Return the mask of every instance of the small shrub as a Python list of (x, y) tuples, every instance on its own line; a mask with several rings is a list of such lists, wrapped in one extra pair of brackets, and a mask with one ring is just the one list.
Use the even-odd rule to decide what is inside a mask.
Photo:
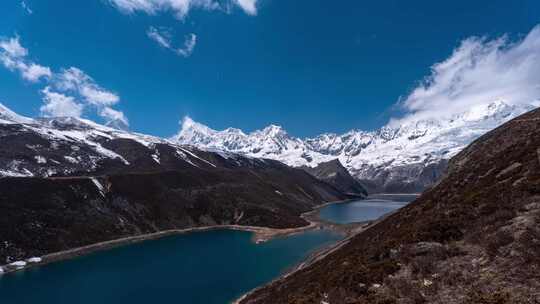
[(498, 255), (499, 253), (499, 249), (510, 244), (514, 241), (514, 239), (511, 233), (507, 231), (502, 230), (498, 230), (492, 237), (487, 240), (486, 250), (488, 255), (492, 258)]
[(398, 298), (403, 299), (407, 299), (404, 301), (400, 301), (400, 303), (422, 304), (426, 302), (425, 298), (421, 293), (418, 284), (413, 282), (411, 278), (405, 277), (401, 277), (397, 278), (393, 278), (386, 281), (385, 284), (389, 287), (391, 294)]
[(528, 228), (519, 238), (518, 243), (519, 241), (519, 246), (523, 255), (524, 260), (529, 264), (540, 265), (540, 232), (535, 228)]
[(488, 292), (474, 291), (469, 294), (469, 300), (466, 302), (469, 304), (509, 304), (514, 303), (510, 299), (510, 294), (503, 292), (498, 291), (496, 292)]
[(436, 263), (438, 259), (433, 255), (431, 253), (430, 255), (420, 256), (411, 261), (411, 265), (412, 273), (418, 278), (425, 277), (435, 272), (436, 272)]

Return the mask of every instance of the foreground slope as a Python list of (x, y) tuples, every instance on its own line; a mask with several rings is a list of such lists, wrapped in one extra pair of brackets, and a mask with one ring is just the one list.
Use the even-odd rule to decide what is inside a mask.
[(484, 303), (539, 303), (540, 296), (540, 110), (534, 110), (511, 121), (481, 137), (450, 160), (447, 176), (413, 203), (353, 238), (346, 245), (310, 266), (253, 293), (243, 300), (241, 304), (280, 303)]
[(262, 226), (276, 228), (300, 227), (309, 224), (299, 215), (324, 202), (346, 199), (346, 195), (331, 185), (319, 180), (302, 170), (289, 167), (278, 161), (252, 158), (229, 153), (217, 153), (201, 151), (192, 147), (178, 145), (158, 138), (109, 128), (86, 120), (73, 118), (58, 118), (35, 120), (19, 116), (5, 108), (0, 108), (0, 256), (0, 264), (105, 241), (166, 230), (218, 225)]

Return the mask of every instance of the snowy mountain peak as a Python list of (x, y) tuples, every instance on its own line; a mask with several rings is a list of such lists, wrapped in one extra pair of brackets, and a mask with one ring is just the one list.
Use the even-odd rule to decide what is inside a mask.
[(235, 128), (228, 128), (224, 130), (224, 131), (228, 133), (235, 134), (243, 136), (245, 136), (245, 134), (242, 130)]
[(272, 125), (270, 125), (262, 130), (261, 133), (267, 136), (272, 137), (279, 137), (288, 136), (286, 131), (280, 126), (271, 124)]
[(513, 114), (511, 113), (517, 110), (520, 111), (517, 106), (508, 104), (501, 100), (500, 100), (487, 104), (474, 106), (466, 112), (462, 114), (454, 116), (452, 120), (461, 119), (468, 121), (479, 121), (484, 120), (495, 117), (503, 118)]
[(194, 121), (191, 117), (187, 116), (185, 116), (182, 121), (181, 126), (182, 126), (182, 130), (186, 130), (191, 129), (205, 131), (209, 130), (209, 128), (208, 127), (204, 125)]
[(123, 131), (129, 131), (129, 126), (126, 122), (125, 120), (119, 119), (116, 119), (109, 121), (104, 125), (106, 126), (110, 128), (111, 128)]
[(216, 132), (208, 127), (195, 121), (187, 116), (182, 119), (180, 132), (175, 136), (171, 140), (178, 142), (203, 143), (206, 145), (210, 144), (211, 140)]
[(5, 123), (33, 123), (34, 121), (33, 119), (19, 115), (14, 112), (5, 106), (1, 103), (0, 104), (0, 120), (1, 120)]
[[(14, 134), (18, 136), (4, 136), (5, 148), (0, 156), (0, 178), (8, 176), (22, 177), (31, 176), (45, 177), (58, 175), (85, 174), (89, 172), (96, 172), (110, 165), (113, 170), (135, 166), (145, 166), (150, 169), (168, 162), (174, 162), (182, 165), (197, 167), (206, 164), (211, 166), (209, 162), (203, 160), (187, 147), (183, 147), (161, 138), (121, 130), (99, 124), (87, 119), (75, 117), (46, 117), (34, 119), (26, 118), (18, 115), (4, 106), (0, 106), (0, 128), (4, 134)], [(168, 157), (160, 158), (161, 152), (168, 153)]]

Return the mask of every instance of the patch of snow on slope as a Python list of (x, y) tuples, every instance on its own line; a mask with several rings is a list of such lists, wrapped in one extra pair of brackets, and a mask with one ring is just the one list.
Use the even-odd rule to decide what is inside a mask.
[(187, 156), (186, 154), (179, 150), (176, 150), (176, 154), (183, 160), (187, 162), (193, 166), (199, 168), (199, 166), (192, 162), (191, 161)]
[(184, 148), (178, 148), (180, 149), (184, 152), (191, 156), (200, 160), (214, 167), (218, 167), (216, 165), (196, 155), (190, 151)]
[(161, 164), (159, 155), (158, 154), (156, 150), (156, 154), (153, 154), (151, 155), (153, 160), (158, 164)]
[(26, 171), (20, 172), (16, 171), (12, 171), (0, 169), (0, 177), (32, 177), (33, 175), (33, 174)]
[(46, 158), (42, 157), (44, 156), (37, 155), (36, 157), (35, 155), (35, 159), (38, 164), (46, 164), (47, 162)]
[(0, 123), (9, 124), (18, 123), (31, 124), (35, 122), (33, 119), (19, 115), (14, 112), (0, 103)]
[(42, 262), (42, 258), (40, 257), (32, 257), (26, 260), (28, 261), (26, 262), (31, 263), (38, 263)]
[(91, 180), (97, 188), (102, 195), (103, 196), (105, 196), (105, 190), (104, 186), (100, 183), (98, 179), (94, 177), (92, 177)]

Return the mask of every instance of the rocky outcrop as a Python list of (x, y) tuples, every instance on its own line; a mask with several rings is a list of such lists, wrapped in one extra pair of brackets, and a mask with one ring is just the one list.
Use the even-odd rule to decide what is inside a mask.
[(317, 178), (326, 182), (332, 185), (342, 192), (348, 195), (352, 198), (356, 197), (363, 198), (367, 196), (368, 194), (367, 190), (355, 179), (351, 175), (338, 159), (336, 159), (328, 162), (322, 163), (315, 167), (301, 167), (306, 171)]
[(425, 164), (425, 163), (406, 164), (389, 168), (366, 165), (361, 173), (364, 177), (357, 180), (366, 188), (369, 193), (420, 193), (435, 184), (444, 175), (449, 160), (441, 159), (437, 161)]
[(354, 237), (345, 245), (314, 264), (254, 292), (240, 302), (244, 304), (283, 303), (451, 303), (535, 303), (540, 301), (540, 188), (540, 110), (534, 110), (511, 121), (481, 137), (450, 160), (447, 173), (443, 179), (411, 204)]

